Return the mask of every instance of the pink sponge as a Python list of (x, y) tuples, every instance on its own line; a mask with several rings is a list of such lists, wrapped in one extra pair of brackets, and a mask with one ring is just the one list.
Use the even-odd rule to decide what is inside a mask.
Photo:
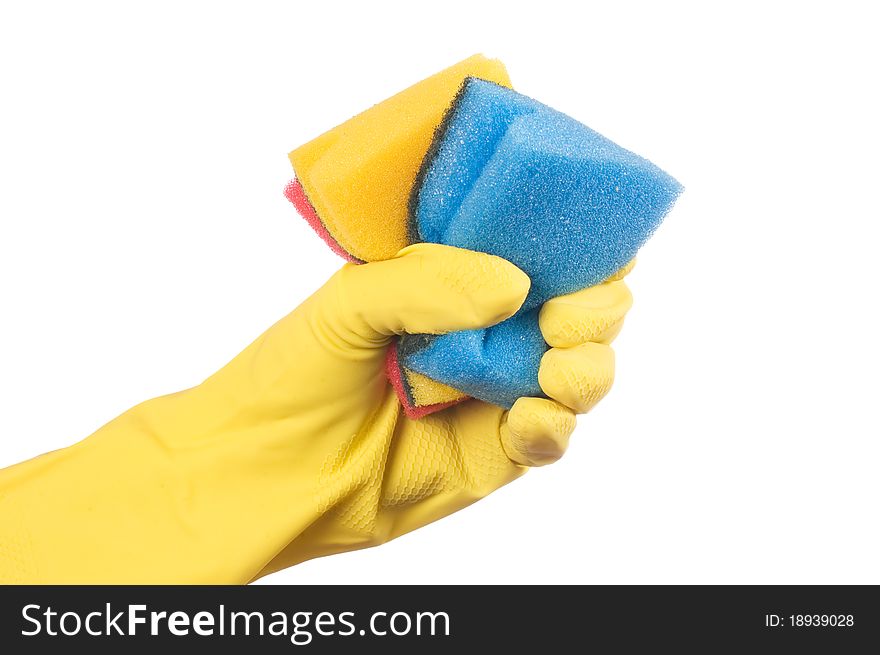
[(284, 190), (285, 197), (292, 203), (299, 213), (316, 233), (330, 248), (333, 252), (350, 262), (359, 264), (363, 262), (346, 251), (332, 236), (318, 216), (316, 211), (306, 195), (305, 191), (299, 181), (295, 179), (288, 183)]

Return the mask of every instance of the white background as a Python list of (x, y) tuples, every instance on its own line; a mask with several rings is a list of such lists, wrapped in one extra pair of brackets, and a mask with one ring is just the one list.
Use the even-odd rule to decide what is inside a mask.
[(505, 60), (517, 89), (570, 114), (674, 174), (688, 190), (648, 247), (629, 280), (636, 302), (619, 342), (615, 390), (579, 426), (568, 455), (558, 464), (532, 473), (471, 508), (381, 548), (310, 562), (263, 580), (288, 583), (584, 582), (589, 583), (880, 583), (877, 298), (878, 176), (877, 25), (866, 4), (736, 3), (728, 9), (655, 3), (445, 2), (437, 3), (110, 3), (4, 3), (0, 23), (0, 466), (76, 441), (140, 400), (197, 384), (308, 295), (340, 265), (283, 198), (290, 149), (404, 87), (479, 50)]

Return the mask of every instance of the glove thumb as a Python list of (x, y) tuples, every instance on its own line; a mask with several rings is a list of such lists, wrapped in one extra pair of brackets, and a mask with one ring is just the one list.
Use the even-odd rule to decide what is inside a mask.
[(357, 347), (384, 347), (392, 336), (404, 333), (417, 334), (440, 334), (453, 331), (483, 328), (500, 322), (515, 314), (524, 301), (530, 287), (529, 277), (513, 264), (499, 257), (448, 246), (422, 243), (403, 248), (392, 259), (360, 265), (346, 265), (333, 277), (328, 285), (336, 293), (324, 317), (331, 329), (350, 344)]

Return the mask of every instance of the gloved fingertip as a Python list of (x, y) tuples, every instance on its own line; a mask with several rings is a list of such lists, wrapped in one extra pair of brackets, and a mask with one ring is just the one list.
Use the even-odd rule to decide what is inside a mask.
[(625, 316), (633, 304), (633, 297), (624, 281), (603, 284), (552, 299), (543, 304), (539, 314), (539, 325), (545, 340), (551, 347), (568, 348), (588, 342), (610, 343), (620, 330)]
[(502, 258), (489, 255), (483, 256), (491, 259), (497, 268), (497, 275), (498, 279), (497, 290), (493, 290), (491, 297), (493, 304), (497, 305), (498, 315), (491, 320), (496, 323), (513, 316), (522, 306), (531, 288), (531, 280), (522, 270), (510, 262)]
[[(515, 314), (523, 304), (531, 286), (530, 278), (514, 264), (498, 256), (445, 245), (423, 243), (407, 247), (397, 254), (397, 258), (408, 263), (411, 283), (415, 283), (421, 302), (434, 302), (447, 316), (439, 317), (438, 329), (476, 329), (496, 324)], [(450, 320), (453, 327), (445, 327)]]
[(634, 258), (624, 266), (604, 281), (605, 283), (617, 281), (621, 280), (628, 275), (629, 275), (634, 268), (637, 260)]
[(517, 400), (506, 416), (500, 431), (502, 447), (511, 461), (529, 467), (543, 466), (557, 461), (566, 451), (570, 437), (576, 425), (576, 416), (571, 410), (549, 399), (524, 397)]
[(587, 412), (607, 394), (613, 384), (615, 367), (614, 352), (610, 346), (591, 342), (570, 348), (552, 348), (546, 352), (542, 358), (538, 374), (539, 385), (545, 394), (579, 414)]

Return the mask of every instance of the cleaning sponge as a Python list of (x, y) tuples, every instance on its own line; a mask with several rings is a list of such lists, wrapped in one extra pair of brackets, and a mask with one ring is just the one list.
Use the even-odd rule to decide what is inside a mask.
[(352, 118), (291, 152), (289, 157), (298, 179), (286, 189), (286, 194), (324, 240), (351, 261), (367, 262), (387, 259), (410, 243), (407, 233), (408, 199), (416, 176), (450, 101), (467, 77), (474, 76), (507, 86), (511, 83), (501, 61), (475, 55), (422, 81)]
[(355, 263), (385, 259), (412, 242), (429, 241), (497, 254), (520, 266), (532, 279), (531, 291), (518, 315), (493, 328), (438, 336), (405, 335), (388, 351), (387, 372), (408, 415), (418, 417), (472, 396), (509, 408), (519, 396), (541, 396), (536, 370), (547, 347), (538, 328), (538, 311), (545, 300), (599, 283), (627, 264), (666, 214), (682, 187), (657, 167), (561, 113), (511, 90), (503, 64), (476, 55), (377, 105), (289, 154), (298, 178), (285, 193), (333, 250)]
[(628, 263), (662, 220), (682, 188), (678, 183), (652, 163), (622, 148), (574, 119), (500, 85), (470, 77), (460, 90), (427, 157), (410, 200), (410, 226), (414, 239), (479, 250), (506, 258), (525, 270), (532, 280), (532, 290), (523, 309), (530, 309), (554, 296), (568, 293), (599, 283)]
[(518, 397), (541, 395), (536, 373), (546, 346), (538, 329), (537, 309), (550, 298), (592, 286), (606, 279), (631, 260), (668, 211), (682, 187), (653, 164), (619, 146), (571, 118), (518, 93), (487, 81), (469, 78), (458, 93), (425, 160), (410, 200), (410, 229), (413, 240), (440, 243), (499, 255), (520, 267), (532, 279), (531, 291), (518, 315), (490, 329), (438, 336), (405, 336), (399, 344), (399, 359), (403, 366), (489, 402), (509, 408)]

